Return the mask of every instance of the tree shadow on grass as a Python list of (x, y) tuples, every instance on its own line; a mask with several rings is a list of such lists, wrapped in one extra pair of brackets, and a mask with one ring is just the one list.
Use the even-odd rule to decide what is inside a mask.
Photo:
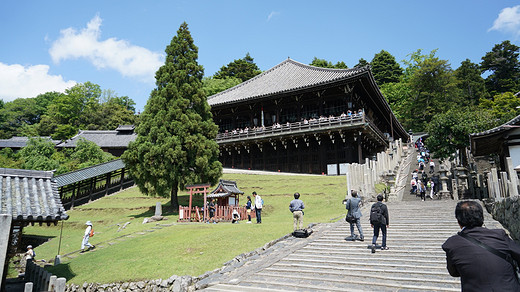
[(69, 281), (77, 275), (71, 270), (69, 263), (65, 263), (67, 264), (61, 264), (54, 266), (45, 266), (45, 270), (51, 273), (59, 278), (62, 277), (66, 278), (68, 282)]

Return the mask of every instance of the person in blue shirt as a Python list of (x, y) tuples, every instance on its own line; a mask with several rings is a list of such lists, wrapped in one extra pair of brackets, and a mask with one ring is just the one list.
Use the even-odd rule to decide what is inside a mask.
[(303, 210), (305, 207), (303, 201), (299, 199), (301, 195), (297, 192), (295, 193), (294, 194), (294, 198), (295, 199), (290, 202), (289, 208), (293, 215), (293, 221), (294, 221), (293, 225), (294, 231), (295, 231), (299, 229), (303, 229)]
[(252, 201), (250, 196), (247, 196), (246, 210), (247, 212), (248, 217), (248, 221), (247, 223), (251, 224), (251, 213), (252, 205)]

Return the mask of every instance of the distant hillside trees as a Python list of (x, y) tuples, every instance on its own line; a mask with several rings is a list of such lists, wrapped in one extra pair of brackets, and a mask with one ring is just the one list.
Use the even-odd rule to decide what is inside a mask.
[(53, 142), (46, 138), (37, 137), (33, 138), (29, 138), (28, 144), (15, 154), (12, 149), (8, 148), (0, 150), (0, 167), (50, 171), (55, 170), (56, 175), (111, 161), (117, 158), (112, 155), (102, 150), (99, 146), (92, 142), (83, 139), (79, 139), (75, 148), (57, 150)]
[(141, 191), (147, 195), (155, 195), (165, 197), (170, 197), (172, 210), (178, 210), (179, 205), (177, 196), (179, 188), (184, 188), (187, 184), (208, 183), (215, 184), (222, 173), (222, 165), (218, 160), (219, 148), (215, 140), (218, 128), (213, 121), (211, 112), (202, 85), (203, 67), (197, 63), (198, 55), (198, 49), (194, 43), (187, 24), (183, 23), (165, 50), (167, 55), (165, 63), (156, 73), (156, 88), (152, 90), (150, 97), (140, 119), (140, 123), (136, 130), (138, 136), (136, 140), (130, 143), (129, 148), (122, 157), (131, 175)]
[(66, 89), (65, 93), (51, 92), (41, 94), (34, 98), (20, 98), (10, 102), (5, 102), (0, 109), (0, 139), (6, 139), (16, 136), (51, 136), (55, 139), (65, 140), (77, 134), (78, 130), (112, 130), (123, 124), (135, 124), (138, 118), (135, 114), (135, 102), (126, 96), (121, 97), (110, 91), (103, 92), (99, 85), (89, 82), (85, 82)]

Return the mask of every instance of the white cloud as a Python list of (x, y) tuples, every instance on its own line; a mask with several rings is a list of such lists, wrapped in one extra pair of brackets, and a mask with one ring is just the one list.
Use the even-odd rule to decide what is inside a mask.
[(51, 91), (65, 92), (64, 90), (75, 85), (76, 81), (64, 81), (62, 75), (49, 75), (49, 65), (37, 65), (25, 67), (19, 64), (9, 65), (0, 62), (0, 99), (7, 101), (11, 101), (17, 98), (26, 98), (35, 97), (39, 94)]
[(274, 16), (281, 14), (279, 13), (281, 12), (273, 11), (268, 15), (267, 19), (268, 23)]
[(500, 13), (498, 17), (494, 22), (493, 26), (488, 31), (495, 30), (513, 34), (513, 36), (517, 38), (520, 37), (520, 5), (516, 5), (518, 6), (504, 8)]
[(133, 78), (145, 82), (154, 82), (155, 73), (160, 66), (164, 63), (164, 58), (162, 54), (151, 51), (145, 48), (133, 45), (125, 40), (119, 40), (115, 38), (111, 38), (104, 40), (100, 40), (102, 19), (97, 15), (79, 32), (72, 28), (61, 30), (61, 36), (52, 45), (49, 52), (54, 62), (58, 63), (65, 60), (84, 58), (90, 61), (96, 68), (101, 69), (107, 68), (115, 70), (124, 76)]

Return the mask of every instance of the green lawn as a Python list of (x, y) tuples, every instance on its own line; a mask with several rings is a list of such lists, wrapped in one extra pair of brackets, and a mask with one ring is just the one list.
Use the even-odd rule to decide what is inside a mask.
[[(238, 187), (246, 193), (240, 198), (240, 204), (245, 204), (247, 195), (254, 191), (261, 195), (265, 204), (262, 215), (263, 224), (238, 224), (222, 223), (216, 224), (184, 223), (147, 232), (143, 235), (135, 234), (156, 227), (155, 223), (142, 224), (143, 218), (152, 216), (155, 205), (159, 200), (163, 205), (163, 214), (169, 207), (168, 199), (148, 197), (142, 195), (136, 187), (68, 211), (70, 218), (64, 223), (60, 255), (79, 250), (86, 220), (91, 220), (94, 224), (95, 235), (90, 242), (104, 247), (82, 254), (72, 259), (63, 258), (61, 265), (49, 268), (54, 274), (65, 277), (72, 283), (94, 282), (103, 283), (131, 280), (167, 278), (173, 275), (189, 275), (196, 276), (219, 267), (225, 262), (242, 253), (254, 250), (270, 241), (292, 232), (292, 216), (287, 208), (294, 192), (299, 192), (306, 206), (304, 220), (305, 224), (332, 221), (345, 213), (343, 202), (346, 193), (344, 177), (310, 176), (249, 175), (239, 174), (225, 174), (223, 178), (237, 181)], [(58, 251), (61, 223), (57, 226), (37, 226), (24, 228), (24, 234), (50, 237), (49, 241), (35, 249), (38, 259), (52, 260)], [(179, 216), (166, 212), (167, 221), (162, 221), (163, 224), (176, 223)], [(184, 191), (179, 197), (180, 205), (187, 205), (188, 197)], [(126, 229), (119, 232), (117, 224), (123, 224), (131, 221)], [(202, 204), (202, 195), (196, 197), (196, 203)], [(132, 233), (132, 237), (117, 238)]]

